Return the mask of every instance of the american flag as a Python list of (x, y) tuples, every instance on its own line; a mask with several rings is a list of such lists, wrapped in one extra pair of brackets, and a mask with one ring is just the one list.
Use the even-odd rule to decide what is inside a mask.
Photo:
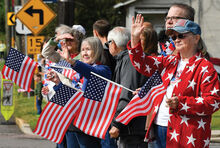
[(83, 93), (67, 86), (62, 84), (59, 85), (63, 85), (57, 90), (55, 90), (55, 94), (49, 101), (45, 107), (38, 120), (38, 122), (34, 131), (34, 133), (52, 141), (56, 143), (61, 143), (62, 140), (65, 134), (68, 127), (75, 116), (80, 106), (80, 104)]
[(122, 88), (108, 80), (109, 81), (107, 81), (103, 79), (98, 76), (91, 73), (91, 76), (89, 80), (85, 91), (83, 97), (84, 95), (84, 100), (82, 101), (81, 108), (79, 113), (76, 117), (73, 124), (85, 133), (89, 135), (103, 139), (105, 138), (105, 135), (110, 124), (114, 116)]
[(129, 103), (116, 118), (116, 122), (120, 122), (126, 125), (134, 118), (138, 116), (144, 116), (148, 115), (151, 111), (153, 107), (155, 99), (157, 99), (157, 97), (161, 97), (165, 95), (166, 91), (163, 85), (162, 80), (160, 74), (156, 71), (147, 81), (141, 89), (137, 95), (135, 95)]
[(26, 56), (17, 50), (12, 48), (11, 48), (8, 55), (4, 66), (2, 70), (2, 74), (8, 79), (11, 80), (23, 89), (29, 92), (31, 91), (30, 85), (31, 85), (32, 78), (36, 67), (37, 67), (37, 62), (27, 56)]
[(76, 75), (78, 73), (71, 68), (71, 64), (64, 60), (62, 60), (60, 61), (59, 62), (55, 64), (51, 64), (50, 67), (56, 71), (62, 74), (66, 77), (70, 79), (70, 80), (74, 80), (74, 78)]

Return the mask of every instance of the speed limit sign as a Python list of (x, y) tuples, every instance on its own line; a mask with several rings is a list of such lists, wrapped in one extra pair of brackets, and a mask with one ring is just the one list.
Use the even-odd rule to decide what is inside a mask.
[(43, 43), (44, 41), (44, 36), (28, 36), (27, 39), (27, 45), (28, 51), (27, 49), (28, 54), (38, 54), (42, 51), (40, 51)]

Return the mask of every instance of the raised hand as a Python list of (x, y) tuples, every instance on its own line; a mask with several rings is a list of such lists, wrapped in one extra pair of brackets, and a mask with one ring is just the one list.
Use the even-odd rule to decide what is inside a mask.
[(144, 28), (143, 24), (144, 20), (143, 16), (141, 14), (137, 14), (135, 21), (133, 16), (132, 18), (131, 33), (131, 46), (132, 48), (136, 46), (140, 40), (140, 35), (142, 31)]
[(65, 42), (61, 42), (61, 45), (62, 51), (60, 50), (58, 50), (58, 52), (62, 58), (68, 61), (70, 59), (70, 55), (66, 44)]

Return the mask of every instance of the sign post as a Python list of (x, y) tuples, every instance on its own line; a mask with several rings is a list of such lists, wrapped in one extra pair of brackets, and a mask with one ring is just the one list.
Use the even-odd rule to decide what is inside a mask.
[(44, 4), (42, 0), (29, 0), (17, 14), (17, 18), (19, 18), (22, 23), (25, 24), (28, 29), (31, 30), (34, 35), (36, 35), (40, 33), (43, 28), (55, 18), (56, 14), (45, 4)]

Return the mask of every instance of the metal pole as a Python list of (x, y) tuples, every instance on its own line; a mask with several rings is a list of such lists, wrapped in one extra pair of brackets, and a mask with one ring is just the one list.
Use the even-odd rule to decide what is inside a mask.
[(58, 3), (58, 14), (57, 12), (58, 16), (58, 24), (64, 24), (70, 26), (72, 26), (74, 23), (74, 0), (59, 0)]

